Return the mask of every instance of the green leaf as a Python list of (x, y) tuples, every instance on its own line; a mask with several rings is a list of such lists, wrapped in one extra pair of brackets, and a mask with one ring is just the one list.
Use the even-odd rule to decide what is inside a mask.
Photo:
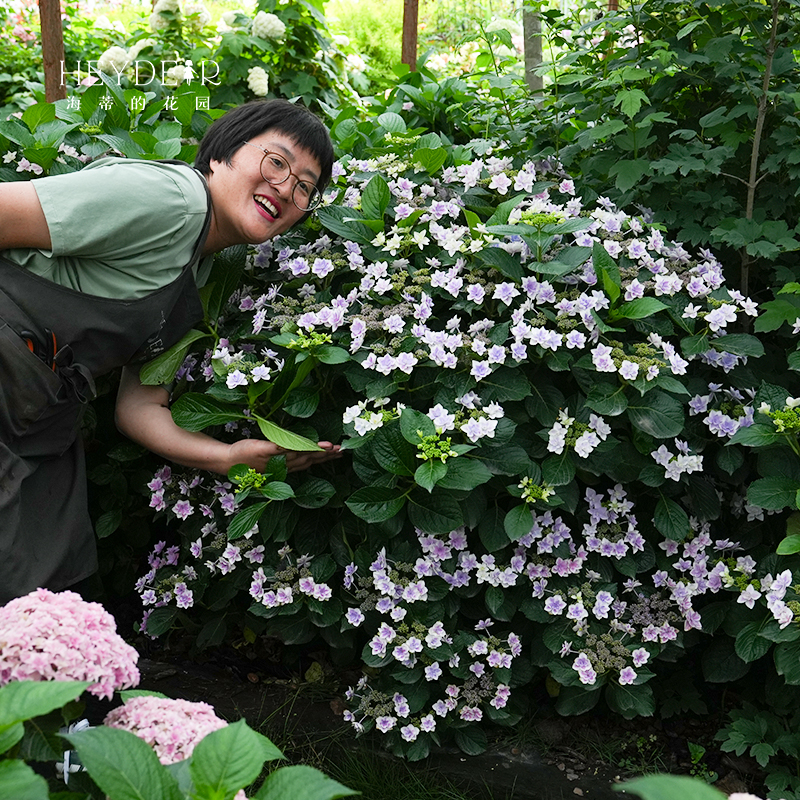
[(754, 424), (748, 427), (741, 427), (727, 443), (727, 445), (738, 444), (753, 447), (758, 447), (767, 446), (779, 443), (783, 437), (777, 431), (772, 423), (755, 422)]
[(215, 255), (211, 272), (206, 285), (209, 290), (205, 304), (206, 316), (211, 323), (215, 324), (226, 304), (238, 286), (246, 264), (247, 249), (246, 245), (236, 245), (224, 249)]
[(413, 476), (419, 462), (416, 458), (416, 448), (403, 436), (400, 426), (396, 423), (379, 428), (373, 437), (372, 454), (381, 468), (392, 474), (406, 476)]
[(800, 534), (794, 534), (784, 538), (778, 545), (776, 552), (779, 555), (792, 555), (800, 552)]
[(299, 506), (305, 508), (318, 508), (324, 506), (336, 493), (334, 486), (325, 479), (312, 478), (307, 480), (295, 489), (294, 502)]
[(615, 186), (621, 191), (627, 191), (639, 183), (644, 175), (647, 174), (651, 167), (649, 159), (633, 159), (631, 160), (620, 160), (613, 164), (609, 170), (609, 176), (616, 176)]
[(447, 159), (447, 150), (441, 147), (437, 148), (430, 148), (424, 147), (416, 150), (413, 155), (414, 162), (418, 164), (427, 172), (432, 175), (439, 171)]
[(47, 714), (78, 698), (92, 682), (64, 681), (15, 681), (0, 688), (0, 728)]
[(390, 202), (392, 196), (388, 186), (384, 178), (379, 174), (375, 174), (367, 184), (363, 191), (362, 196), (361, 204), (363, 212), (368, 219), (383, 219), (384, 213)]
[(437, 484), (439, 488), (464, 491), (470, 491), (490, 480), (492, 476), (491, 472), (482, 461), (472, 458), (461, 457), (451, 458), (447, 463), (447, 473)]
[(163, 353), (144, 365), (140, 371), (139, 376), (141, 383), (145, 385), (161, 385), (171, 382), (183, 362), (192, 343), (202, 338), (206, 338), (210, 335), (197, 330), (190, 330), (174, 345)]
[(599, 383), (592, 387), (584, 404), (599, 414), (606, 416), (617, 416), (623, 413), (628, 407), (628, 402), (623, 384)]
[(618, 92), (613, 103), (613, 107), (619, 107), (623, 114), (632, 119), (638, 112), (643, 104), (650, 104), (650, 101), (646, 94), (640, 89), (623, 89)]
[(691, 528), (687, 513), (675, 501), (662, 496), (656, 506), (654, 514), (654, 526), (667, 538), (674, 541), (683, 541), (690, 532)]
[(0, 755), (6, 752), (12, 747), (18, 743), (22, 739), (25, 734), (25, 728), (22, 722), (16, 722), (9, 725), (0, 726)]
[(242, 412), (229, 405), (221, 403), (205, 394), (193, 393), (188, 393), (181, 396), (171, 407), (171, 412), (173, 419), (178, 426), (190, 431), (201, 431), (209, 426), (220, 425), (239, 420), (245, 417)]
[(763, 657), (768, 651), (772, 643), (760, 635), (762, 624), (757, 622), (753, 622), (746, 625), (740, 629), (736, 636), (735, 643), (735, 649), (737, 654), (744, 662), (749, 663)]
[(652, 716), (655, 711), (655, 701), (650, 684), (636, 684), (622, 685), (611, 682), (606, 689), (605, 699), (611, 709), (626, 719), (631, 719), (637, 716)]
[(148, 618), (146, 626), (146, 631), (149, 636), (157, 637), (171, 629), (177, 615), (177, 608), (168, 606), (165, 606), (154, 609)]
[(610, 312), (608, 316), (608, 321), (613, 322), (619, 319), (644, 319), (654, 315), (667, 307), (663, 302), (651, 297), (644, 297), (625, 303), (617, 309)]
[(435, 426), (431, 418), (424, 414), (408, 407), (402, 410), (400, 418), (400, 430), (406, 441), (415, 446), (421, 442), (421, 436), (433, 436), (436, 432)]
[(506, 513), (504, 520), (504, 528), (510, 541), (516, 541), (529, 534), (533, 526), (533, 516), (530, 508), (526, 503), (513, 508)]
[(776, 670), (779, 676), (783, 676), (786, 683), (793, 686), (800, 685), (800, 641), (794, 641), (790, 642), (782, 642), (777, 645), (774, 652), (774, 659)]
[(431, 534), (447, 534), (464, 524), (463, 516), (460, 508), (455, 499), (443, 493), (428, 497), (421, 497), (412, 493), (409, 498), (408, 509), (410, 522), (424, 532)]
[(267, 507), (269, 503), (261, 502), (249, 506), (235, 515), (228, 526), (227, 535), (228, 540), (231, 541), (242, 537), (256, 526)]
[(630, 402), (628, 409), (629, 418), (634, 426), (657, 439), (662, 439), (675, 437), (681, 434), (684, 424), (684, 416), (682, 404), (677, 399), (658, 390), (651, 390), (639, 400)]
[(153, 749), (141, 739), (127, 731), (109, 727), (100, 726), (64, 736), (78, 752), (81, 761), (97, 785), (112, 800), (184, 800), (176, 781), (161, 764)]
[(281, 768), (269, 774), (253, 800), (311, 800), (331, 800), (361, 794), (357, 791), (352, 790), (328, 777), (318, 770), (312, 767), (304, 765), (296, 765)]
[(308, 452), (321, 451), (321, 448), (314, 442), (306, 438), (288, 431), (273, 423), (256, 415), (254, 416), (263, 435), (270, 441), (281, 447), (290, 450)]
[(364, 244), (370, 244), (375, 237), (375, 233), (363, 222), (363, 215), (356, 210), (340, 206), (325, 206), (315, 212), (317, 217), (325, 228), (347, 240), (355, 241)]
[(484, 263), (490, 266), (497, 268), (504, 276), (513, 280), (521, 280), (524, 274), (524, 271), (518, 257), (517, 258), (498, 247), (488, 247), (481, 251), (477, 254), (478, 258)]
[(749, 356), (758, 357), (763, 356), (765, 352), (764, 347), (760, 340), (756, 337), (748, 334), (729, 334), (718, 338), (710, 340), (711, 347), (718, 351), (731, 353), (740, 356)]
[(414, 479), (417, 484), (431, 493), (434, 487), (445, 475), (448, 469), (447, 465), (439, 460), (426, 460), (416, 470), (414, 474)]
[(276, 500), (281, 501), (294, 497), (294, 490), (288, 483), (281, 481), (271, 481), (260, 488), (259, 491), (263, 496), (271, 500)]
[(54, 103), (36, 103), (26, 108), (21, 117), (32, 133), (35, 132), (40, 124), (55, 121), (56, 111)]
[(405, 503), (405, 494), (397, 488), (383, 487), (365, 487), (354, 492), (346, 502), (347, 507), (357, 516), (368, 522), (381, 522), (392, 518), (400, 511)]
[(394, 112), (384, 112), (377, 117), (377, 122), (387, 131), (393, 133), (402, 133), (407, 130), (407, 126), (403, 118), (398, 114)]
[(283, 758), (283, 754), (269, 739), (249, 728), (243, 719), (207, 734), (196, 746), (191, 757), (190, 772), (196, 788), (201, 791), (208, 789), (220, 796), (229, 796), (252, 783), (260, 773), (264, 762)]
[(800, 488), (800, 484), (797, 480), (787, 477), (776, 477), (757, 478), (747, 489), (747, 499), (749, 504), (771, 510), (781, 510), (788, 507), (796, 507), (795, 501), (797, 493)]
[(716, 638), (711, 642), (703, 653), (701, 659), (703, 676), (706, 681), (713, 683), (728, 683), (739, 679), (746, 675), (749, 669), (748, 665), (735, 652), (734, 644), (731, 640)]
[(316, 348), (312, 354), (322, 363), (330, 365), (346, 363), (351, 360), (350, 354), (343, 348), (330, 345), (324, 345)]
[(0, 761), (0, 797), (16, 800), (48, 800), (50, 796), (47, 783), (43, 777), (37, 774), (24, 762), (17, 760)]
[(113, 533), (119, 528), (123, 518), (122, 509), (114, 509), (105, 512), (98, 517), (95, 523), (95, 531), (98, 538), (105, 538)]
[(579, 686), (561, 686), (556, 703), (556, 709), (559, 715), (570, 716), (577, 716), (591, 711), (598, 703), (603, 693), (599, 688)]
[(468, 727), (455, 729), (453, 733), (456, 745), (467, 755), (479, 755), (487, 749), (488, 743), (485, 731), (483, 729), (473, 725), (469, 725)]
[(612, 786), (612, 790), (637, 795), (644, 800), (709, 800), (725, 800), (726, 795), (711, 786), (696, 778), (680, 775), (650, 775), (633, 779)]

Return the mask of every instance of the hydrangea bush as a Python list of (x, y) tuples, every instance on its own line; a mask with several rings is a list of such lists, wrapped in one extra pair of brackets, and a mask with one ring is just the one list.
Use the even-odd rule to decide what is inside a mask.
[[(432, 744), (452, 736), (469, 753), (485, 747), (481, 719), (509, 725), (520, 719), (529, 693), (522, 688), (550, 677), (560, 713), (581, 713), (602, 701), (625, 717), (654, 714), (659, 697), (656, 675), (668, 675), (682, 652), (700, 646), (705, 680), (734, 681), (771, 648), (785, 678), (796, 684), (797, 597), (791, 562), (776, 562), (764, 519), (773, 506), (747, 500), (753, 457), (735, 438), (752, 426), (760, 404), (787, 392), (759, 381), (752, 367), (765, 350), (756, 336), (741, 332), (757, 313), (756, 303), (726, 285), (722, 266), (710, 251), (690, 252), (646, 217), (617, 208), (605, 198), (584, 202), (578, 180), (506, 140), (454, 146), (438, 135), (408, 129), (401, 115), (389, 110), (359, 128), (343, 114), (333, 134), (367, 146), (337, 163), (327, 203), (304, 229), (238, 258), (241, 276), (228, 304), (210, 302), (207, 326), (143, 372), (144, 381), (162, 382), (177, 372), (172, 416), (185, 427), (231, 437), (264, 435), (293, 450), (311, 448), (318, 439), (342, 440), (348, 459), (309, 474), (287, 475), (282, 459), (274, 459), (265, 475), (236, 467), (226, 479), (165, 467), (150, 481), (151, 506), (177, 523), (174, 543), (159, 543), (139, 584), (151, 636), (166, 631), (177, 617), (204, 619), (198, 644), (220, 643), (230, 622), (248, 639), (263, 632), (300, 645), (322, 636), (340, 663), (361, 658), (366, 676), (348, 691), (348, 718), (359, 732), (375, 727), (396, 751), (423, 758)], [(209, 294), (217, 298), (235, 284), (234, 256), (226, 253)], [(671, 700), (673, 712), (690, 707), (688, 684)]]

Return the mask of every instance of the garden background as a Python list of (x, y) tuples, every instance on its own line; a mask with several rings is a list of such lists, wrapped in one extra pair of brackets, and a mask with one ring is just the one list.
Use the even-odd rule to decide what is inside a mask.
[[(416, 761), (446, 745), (474, 755), (543, 715), (712, 719), (718, 748), (752, 758), (756, 789), (770, 797), (800, 798), (800, 639), (798, 591), (800, 468), (798, 197), (800, 99), (797, 1), (701, 3), (655, 0), (635, 5), (461, 2), (421, 3), (417, 68), (399, 63), (402, 3), (263, 0), (247, 9), (159, 0), (155, 6), (65, 4), (63, 24), (65, 100), (45, 103), (35, 4), (5, 2), (0, 64), (0, 180), (24, 180), (74, 170), (102, 154), (191, 160), (206, 126), (229, 106), (256, 97), (283, 97), (307, 104), (329, 124), (339, 159), (323, 206), (301, 229), (254, 249), (221, 253), (204, 294), (206, 321), (142, 373), (146, 382), (173, 385), (173, 417), (185, 427), (231, 438), (262, 435), (295, 450), (322, 439), (343, 442), (347, 459), (296, 476), (275, 458), (265, 476), (236, 468), (227, 478), (166, 467), (115, 433), (112, 417), (116, 376), (108, 376), (84, 421), (93, 509), (103, 562), (95, 596), (126, 619), (135, 592), (142, 650), (204, 659), (221, 652), (245, 652), (306, 677), (310, 664), (344, 700), (346, 720), (400, 756)], [(532, 80), (523, 67), (536, 39), (542, 52)], [(692, 753), (695, 773), (714, 781), (702, 753)]]

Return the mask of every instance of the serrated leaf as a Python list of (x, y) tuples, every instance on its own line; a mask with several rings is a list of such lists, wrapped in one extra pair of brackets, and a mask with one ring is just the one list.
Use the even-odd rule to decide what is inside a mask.
[(226, 535), (229, 541), (235, 540), (242, 537), (256, 526), (260, 518), (266, 510), (268, 503), (261, 502), (249, 506), (235, 515), (228, 527)]
[(90, 681), (26, 681), (13, 681), (0, 689), (0, 726), (4, 727), (49, 713), (78, 698), (91, 683)]
[(209, 337), (209, 334), (193, 329), (188, 332), (174, 345), (166, 351), (144, 365), (141, 369), (139, 375), (140, 382), (144, 385), (161, 385), (171, 382), (181, 366), (192, 343), (200, 339)]
[(279, 446), (288, 450), (307, 452), (322, 451), (318, 444), (300, 435), (287, 431), (274, 423), (255, 415), (256, 420), (263, 435), (270, 441)]
[(348, 788), (328, 777), (315, 768), (305, 765), (294, 765), (280, 768), (268, 775), (259, 791), (254, 795), (255, 800), (320, 800), (334, 800), (359, 794), (359, 792)]
[(687, 513), (675, 501), (662, 496), (656, 506), (654, 514), (654, 524), (658, 531), (667, 538), (674, 541), (683, 541), (690, 532), (691, 528)]
[(357, 516), (368, 522), (381, 522), (390, 519), (400, 511), (405, 503), (405, 494), (397, 488), (383, 487), (365, 487), (354, 492), (346, 502), (347, 507)]
[(709, 800), (725, 800), (726, 795), (713, 787), (706, 784), (696, 778), (680, 775), (651, 775), (637, 778), (612, 786), (615, 791), (634, 794), (644, 800)]
[(772, 643), (760, 635), (762, 624), (757, 622), (753, 622), (746, 625), (737, 633), (735, 641), (735, 649), (737, 654), (744, 662), (749, 663), (762, 657), (767, 653), (770, 648)]
[(420, 486), (430, 492), (431, 492), (440, 479), (444, 477), (447, 472), (447, 465), (439, 460), (427, 460), (420, 465), (416, 470), (414, 474), (414, 481)]
[(200, 431), (210, 426), (226, 424), (243, 418), (243, 413), (234, 407), (221, 403), (207, 395), (196, 393), (188, 393), (181, 396), (170, 408), (174, 422), (180, 427), (190, 431)]
[(417, 496), (413, 493), (409, 496), (408, 509), (409, 518), (414, 525), (425, 533), (434, 534), (447, 534), (464, 524), (462, 512), (457, 502), (451, 497), (443, 493), (435, 495), (434, 498)]
[(405, 440), (411, 444), (416, 446), (422, 441), (421, 437), (435, 435), (436, 431), (434, 423), (427, 415), (408, 407), (401, 412), (400, 421), (400, 431)]
[(681, 434), (684, 426), (684, 417), (683, 408), (680, 402), (674, 398), (658, 390), (654, 390), (649, 392), (637, 401), (630, 401), (628, 409), (629, 418), (634, 426), (657, 439), (673, 438)]
[(0, 761), (0, 797), (16, 800), (48, 800), (50, 796), (47, 783), (43, 777), (37, 774), (24, 762), (17, 760)]
[(769, 510), (781, 510), (788, 507), (796, 508), (796, 496), (800, 486), (798, 481), (788, 477), (776, 477), (757, 478), (747, 489), (747, 499), (749, 504)]
[(379, 174), (375, 174), (367, 184), (362, 193), (361, 205), (364, 215), (369, 219), (382, 219), (385, 211), (389, 204), (392, 196), (388, 186), (384, 178)]

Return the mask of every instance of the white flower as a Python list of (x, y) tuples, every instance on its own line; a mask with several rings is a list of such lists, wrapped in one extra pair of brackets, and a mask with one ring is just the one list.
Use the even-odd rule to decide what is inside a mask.
[(248, 87), (256, 96), (267, 96), (269, 89), (269, 78), (267, 72), (261, 67), (258, 66), (248, 69)]
[(211, 22), (212, 17), (210, 12), (202, 2), (187, 3), (184, 8), (184, 14), (188, 27), (197, 32), (200, 31)]
[(186, 75), (186, 70), (185, 66), (180, 64), (167, 70), (166, 75), (166, 85), (173, 86), (180, 85)]
[(112, 75), (119, 75), (126, 69), (130, 62), (130, 58), (127, 51), (123, 48), (118, 46), (112, 46), (105, 51), (99, 58), (97, 62), (97, 68), (105, 74)]
[(254, 18), (252, 26), (252, 33), (260, 38), (280, 40), (284, 38), (286, 31), (286, 26), (276, 15), (262, 11), (259, 11)]
[(141, 40), (132, 45), (128, 52), (128, 57), (131, 64), (135, 61), (142, 50), (155, 44), (155, 40), (148, 38)]

